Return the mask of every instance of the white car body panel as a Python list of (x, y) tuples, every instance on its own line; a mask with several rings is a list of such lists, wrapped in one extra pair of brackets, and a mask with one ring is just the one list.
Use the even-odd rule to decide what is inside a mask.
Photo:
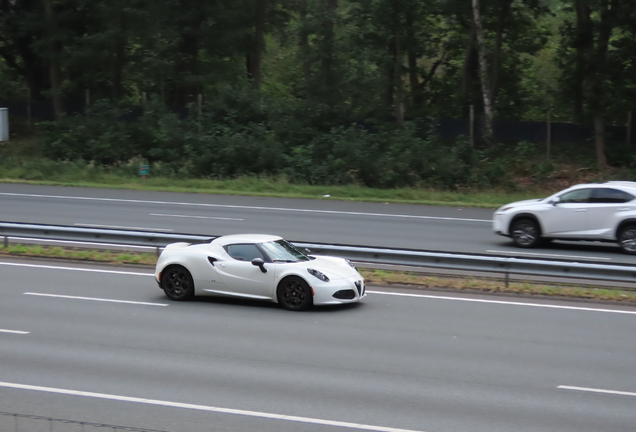
[(586, 240), (617, 241), (617, 236), (622, 223), (636, 224), (636, 199), (626, 202), (600, 202), (590, 199), (586, 202), (561, 202), (561, 197), (570, 192), (570, 197), (588, 192), (590, 197), (598, 197), (598, 192), (610, 190), (636, 196), (636, 182), (607, 182), (605, 183), (576, 185), (544, 199), (517, 201), (503, 206), (493, 214), (493, 229), (495, 233), (506, 236), (512, 236), (510, 229), (512, 222), (518, 217), (531, 217), (540, 223), (541, 237), (546, 238), (569, 240)]
[[(266, 300), (277, 302), (277, 286), (286, 276), (298, 276), (307, 282), (313, 292), (313, 305), (341, 304), (357, 302), (366, 295), (364, 288), (364, 279), (346, 259), (335, 257), (317, 256), (308, 261), (284, 262), (265, 262), (264, 267), (268, 272), (262, 272), (260, 267), (253, 265), (251, 261), (238, 260), (229, 255), (224, 247), (229, 245), (252, 244), (281, 240), (281, 237), (264, 235), (233, 235), (217, 238), (210, 243), (198, 244), (177, 243), (168, 245), (164, 250), (158, 260), (155, 272), (155, 279), (160, 284), (162, 271), (172, 265), (183, 266), (190, 272), (194, 281), (194, 294), (200, 296), (213, 295), (239, 297)], [(353, 290), (355, 294), (354, 298), (349, 299), (333, 298), (334, 293), (343, 290)], [(328, 276), (329, 281), (325, 282), (310, 274), (308, 268), (317, 270)], [(360, 288), (356, 287), (355, 282), (360, 283)], [(209, 261), (210, 257), (215, 263)]]

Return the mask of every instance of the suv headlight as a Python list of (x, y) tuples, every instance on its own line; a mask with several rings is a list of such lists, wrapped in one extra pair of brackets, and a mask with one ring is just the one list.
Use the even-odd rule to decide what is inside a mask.
[(324, 282), (329, 282), (330, 280), (325, 274), (317, 270), (312, 268), (308, 268), (307, 270), (309, 274), (310, 274), (315, 277)]

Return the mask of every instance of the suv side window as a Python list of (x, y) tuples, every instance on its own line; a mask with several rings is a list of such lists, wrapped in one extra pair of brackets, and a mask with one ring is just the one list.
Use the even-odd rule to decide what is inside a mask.
[(625, 192), (616, 189), (606, 188), (599, 188), (595, 189), (592, 195), (592, 200), (589, 202), (596, 203), (625, 203), (630, 201), (634, 199), (635, 197)]
[(254, 244), (234, 244), (232, 245), (227, 245), (226, 250), (229, 255), (236, 260), (243, 261), (251, 261), (255, 258), (265, 259), (260, 249)]
[(568, 192), (560, 196), (560, 203), (586, 203), (590, 202), (591, 195), (592, 193), (592, 189), (578, 189), (573, 191)]

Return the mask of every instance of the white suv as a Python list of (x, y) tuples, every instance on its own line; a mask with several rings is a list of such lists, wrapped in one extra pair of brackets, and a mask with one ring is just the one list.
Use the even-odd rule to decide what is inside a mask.
[(629, 254), (636, 254), (636, 182), (612, 181), (604, 183), (576, 185), (543, 199), (528, 200), (511, 203), (498, 209), (493, 215), (493, 230), (498, 234), (511, 237), (515, 245), (526, 248), (534, 247), (542, 242), (555, 239), (568, 240), (587, 240), (617, 242), (622, 250)]

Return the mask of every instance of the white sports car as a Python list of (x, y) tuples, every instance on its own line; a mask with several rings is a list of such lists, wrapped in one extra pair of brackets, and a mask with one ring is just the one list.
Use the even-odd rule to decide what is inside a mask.
[(185, 300), (196, 295), (215, 295), (267, 300), (278, 303), (288, 310), (302, 310), (314, 305), (330, 305), (359, 302), (365, 295), (364, 280), (351, 262), (342, 258), (326, 256), (309, 256), (279, 236), (255, 234), (223, 236), (202, 244), (172, 243), (165, 248), (158, 260), (155, 272), (155, 279), (168, 297), (173, 300)]

